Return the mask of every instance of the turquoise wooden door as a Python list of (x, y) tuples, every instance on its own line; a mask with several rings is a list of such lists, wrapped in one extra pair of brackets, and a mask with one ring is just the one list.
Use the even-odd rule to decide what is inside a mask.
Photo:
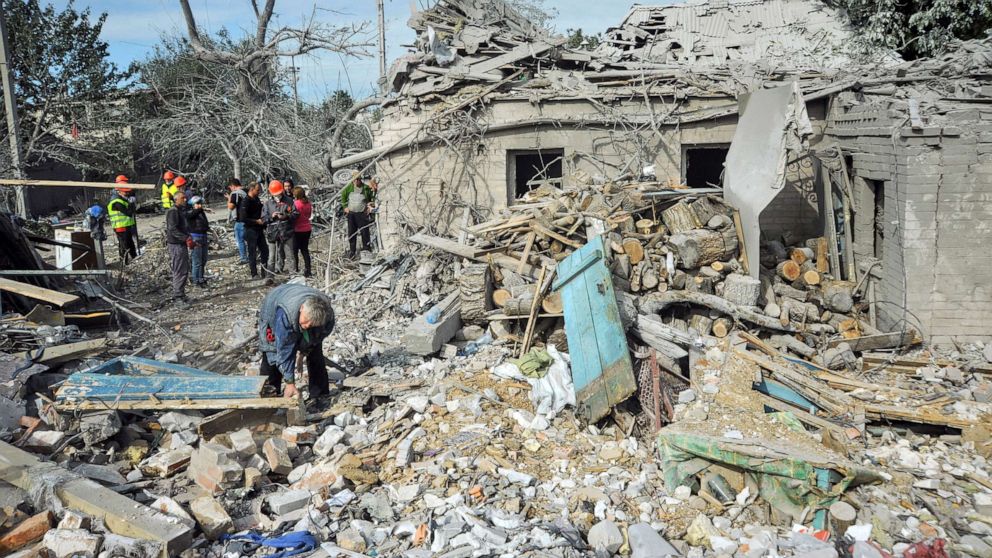
[(591, 240), (559, 264), (554, 289), (561, 291), (568, 344), (571, 356), (572, 375), (577, 401), (577, 414), (592, 423), (607, 415), (613, 407), (633, 394), (636, 387), (629, 351), (620, 317), (610, 273), (605, 260), (606, 250), (604, 237), (600, 236)]

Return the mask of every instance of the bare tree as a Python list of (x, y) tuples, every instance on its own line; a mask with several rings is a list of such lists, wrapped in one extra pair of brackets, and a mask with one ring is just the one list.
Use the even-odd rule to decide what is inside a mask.
[[(267, 0), (262, 7), (257, 0), (248, 0), (257, 19), (254, 33), (234, 40), (226, 31), (209, 37), (199, 29), (189, 0), (179, 0), (187, 26), (187, 40), (165, 42), (141, 67), (141, 80), (154, 92), (155, 102), (149, 109), (153, 117), (146, 121), (144, 136), (154, 156), (216, 179), (232, 174), (240, 178), (245, 173), (295, 172), (302, 180), (315, 181), (326, 175), (328, 123), (321, 107), (299, 104), (288, 94), (289, 75), (281, 61), (288, 57), (310, 54), (320, 51), (333, 52), (346, 56), (368, 56), (372, 44), (368, 22), (334, 25), (320, 21), (316, 7), (299, 27), (274, 27), (275, 0)], [(221, 160), (229, 164), (227, 172), (222, 169)]]

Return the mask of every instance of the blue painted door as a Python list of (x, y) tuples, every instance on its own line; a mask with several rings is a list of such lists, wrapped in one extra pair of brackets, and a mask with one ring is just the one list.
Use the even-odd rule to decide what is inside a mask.
[(571, 358), (572, 375), (577, 402), (577, 414), (592, 423), (607, 415), (613, 407), (635, 393), (636, 385), (624, 329), (621, 322), (610, 272), (605, 259), (607, 253), (603, 235), (591, 240), (559, 264), (554, 288), (561, 292), (564, 311), (565, 326)]

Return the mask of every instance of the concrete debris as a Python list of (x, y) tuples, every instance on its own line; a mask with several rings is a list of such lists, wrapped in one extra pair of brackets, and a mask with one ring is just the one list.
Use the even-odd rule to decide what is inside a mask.
[[(164, 248), (152, 242), (122, 272), (112, 302), (139, 299), (150, 317), (93, 339), (64, 321), (88, 319), (28, 307), (4, 293), (0, 349), (0, 480), (33, 482), (29, 490), (0, 488), (0, 531), (32, 539), (16, 549), (56, 556), (233, 556), (247, 553), (219, 539), (233, 532), (309, 532), (328, 556), (580, 556), (788, 558), (992, 558), (992, 354), (985, 260), (960, 255), (990, 239), (985, 223), (992, 124), (989, 41), (962, 43), (940, 58), (902, 62), (883, 52), (867, 67), (847, 47), (853, 32), (816, 0), (714, 1), (682, 6), (638, 6), (593, 49), (574, 48), (501, 1), (441, 0), (412, 16), (416, 47), (390, 70), (371, 149), (332, 160), (337, 170), (374, 160), (383, 185), (373, 227), (382, 250), (343, 260), (332, 188), (313, 186), (315, 238), (329, 238), (333, 249), (313, 246), (322, 277), (291, 279), (324, 288), (334, 301), (335, 329), (320, 348), (331, 380), (327, 396), (309, 393), (310, 366), (302, 359), (297, 383), (304, 400), (144, 397), (70, 410), (58, 396), (64, 380), (120, 355), (151, 355), (180, 366), (154, 379), (188, 379), (189, 365), (216, 372), (220, 381), (263, 385), (254, 321), (266, 284), (233, 289), (207, 285), (194, 313), (161, 299)], [(766, 147), (759, 137), (734, 138), (744, 114), (764, 114), (766, 84), (798, 83), (789, 124), (765, 119), (785, 145)], [(778, 179), (757, 224), (732, 197), (725, 169), (761, 168)], [(217, 222), (209, 263), (226, 286), (248, 281), (229, 229)], [(182, 531), (166, 543), (144, 539), (128, 521), (144, 504), (157, 525)], [(784, 164), (729, 166), (742, 141)], [(115, 509), (95, 514), (79, 492), (108, 495)], [(0, 239), (24, 236), (10, 219), (0, 219)], [(77, 288), (90, 299), (104, 300), (103, 283)], [(26, 269), (29, 253), (11, 263), (0, 253), (0, 268)], [(47, 355), (23, 370), (24, 357), (41, 345)], [(18, 446), (46, 456), (37, 463), (26, 463)], [(46, 278), (36, 285), (56, 297), (59, 285)]]

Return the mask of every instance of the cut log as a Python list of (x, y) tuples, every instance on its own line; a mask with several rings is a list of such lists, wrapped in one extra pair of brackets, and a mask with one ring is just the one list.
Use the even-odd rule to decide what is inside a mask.
[(636, 222), (635, 226), (639, 234), (649, 235), (651, 234), (655, 225), (655, 221), (648, 219), (641, 219)]
[(659, 352), (673, 359), (678, 360), (688, 355), (687, 349), (682, 348), (689, 345), (692, 339), (688, 334), (676, 330), (664, 324), (657, 315), (638, 315), (633, 331), (645, 343)]
[(780, 317), (781, 313), (781, 309), (778, 304), (773, 302), (768, 302), (763, 309), (763, 313), (770, 317), (775, 318)]
[(790, 282), (796, 281), (801, 276), (801, 270), (800, 266), (790, 259), (778, 263), (776, 267), (776, 272), (778, 276)]
[(814, 269), (810, 269), (802, 272), (801, 279), (802, 283), (808, 286), (816, 286), (820, 284), (821, 280), (820, 274)]
[(734, 226), (733, 220), (728, 215), (720, 214), (712, 217), (706, 224), (707, 228), (714, 230), (724, 230)]
[(506, 316), (520, 316), (529, 314), (534, 301), (533, 293), (528, 293), (528, 294), (515, 298), (508, 299), (503, 306), (503, 311)]
[(652, 266), (646, 265), (643, 271), (641, 279), (641, 286), (646, 291), (650, 291), (656, 289), (660, 282), (660, 280), (656, 272)]
[(487, 309), (487, 303), (491, 298), (492, 282), (489, 264), (467, 264), (458, 278), (458, 282), (461, 304), (460, 309), (461, 319), (464, 324), (480, 323), (484, 322)]
[(631, 291), (636, 293), (641, 291), (641, 276), (643, 268), (640, 264), (633, 266), (630, 279), (630, 285)]
[(792, 298), (804, 302), (808, 301), (809, 294), (807, 291), (801, 290), (782, 283), (775, 283), (772, 288), (774, 293), (778, 296)]
[(846, 282), (832, 282), (823, 286), (823, 301), (825, 306), (835, 312), (846, 314), (853, 309), (853, 284)]
[(738, 248), (738, 241), (736, 233), (733, 229), (721, 231), (713, 231), (705, 229), (696, 229), (677, 234), (669, 238), (669, 244), (678, 255), (685, 269), (694, 269), (718, 261), (726, 260), (734, 257)]
[(554, 290), (542, 299), (542, 308), (545, 313), (550, 314), (561, 314), (563, 311), (563, 305), (560, 292)]
[(812, 261), (815, 255), (812, 249), (802, 247), (804, 248), (792, 248), (789, 252), (789, 258), (797, 264), (801, 266), (808, 261)]
[(725, 338), (729, 334), (733, 327), (733, 322), (726, 318), (720, 318), (713, 321), (712, 330), (713, 335), (718, 338)]
[[(788, 325), (784, 326), (777, 320), (761, 314), (752, 309), (740, 307), (714, 295), (709, 295), (684, 291), (670, 291), (653, 295), (650, 300), (642, 303), (642, 312), (651, 313), (657, 313), (674, 304), (687, 303), (706, 307), (730, 316), (737, 321), (744, 321), (773, 330), (794, 332), (795, 328)], [(822, 328), (811, 328), (819, 331), (828, 332), (835, 331), (831, 326)]]
[(701, 335), (709, 335), (712, 330), (713, 321), (706, 313), (695, 311), (689, 316), (688, 325), (690, 329), (695, 331)]
[(715, 278), (711, 277), (697, 276), (686, 282), (686, 290), (693, 292), (698, 292), (708, 294), (715, 294), (715, 286), (716, 282)]
[(819, 322), (820, 318), (820, 311), (815, 305), (786, 297), (782, 297), (781, 302), (781, 311), (780, 321), (785, 324), (790, 322), (794, 324), (804, 324), (812, 322)]
[(805, 358), (810, 358), (816, 355), (817, 351), (794, 337), (787, 335), (773, 335), (768, 339), (768, 344), (777, 349), (787, 349)]
[(618, 276), (626, 280), (629, 280), (632, 269), (629, 258), (626, 254), (620, 254), (615, 257), (613, 268), (613, 273)]
[(847, 503), (842, 501), (838, 501), (829, 506), (829, 513), (832, 532), (838, 534), (845, 533), (848, 528), (855, 523), (857, 517), (857, 513), (854, 507)]
[(554, 330), (547, 336), (547, 345), (554, 345), (557, 350), (564, 352), (568, 352), (568, 345), (566, 332), (562, 327)]
[(761, 282), (753, 277), (734, 273), (727, 276), (724, 281), (724, 288), (723, 297), (732, 303), (742, 306), (749, 307), (757, 305), (761, 290)]
[(816, 269), (821, 273), (827, 273), (829, 270), (829, 261), (828, 242), (826, 237), (821, 237), (816, 239)]
[(635, 265), (644, 260), (644, 250), (639, 240), (627, 238), (623, 241), (622, 245), (625, 253), (628, 257), (632, 265)]

